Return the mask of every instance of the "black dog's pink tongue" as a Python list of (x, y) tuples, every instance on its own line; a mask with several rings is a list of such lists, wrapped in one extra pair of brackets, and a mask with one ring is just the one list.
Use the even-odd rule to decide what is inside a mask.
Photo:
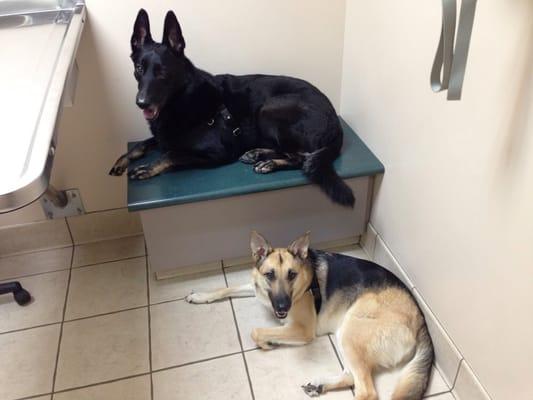
[(146, 119), (152, 119), (154, 117), (155, 113), (155, 109), (153, 107), (149, 107), (143, 110), (143, 114)]

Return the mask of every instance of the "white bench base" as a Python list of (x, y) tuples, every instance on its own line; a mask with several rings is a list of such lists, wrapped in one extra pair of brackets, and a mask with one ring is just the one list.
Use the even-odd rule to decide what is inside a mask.
[(352, 189), (356, 198), (356, 204), (353, 210), (332, 203), (316, 186), (309, 185), (276, 190), (140, 211), (147, 247), (151, 271), (156, 273), (158, 279), (220, 267), (220, 260), (228, 260), (232, 265), (247, 262), (250, 253), (249, 242), (250, 232), (255, 229), (270, 240), (273, 246), (285, 246), (300, 235), (309, 230), (314, 248), (320, 243), (329, 247), (356, 243), (366, 227), (370, 215), (373, 177), (364, 176), (345, 180)]

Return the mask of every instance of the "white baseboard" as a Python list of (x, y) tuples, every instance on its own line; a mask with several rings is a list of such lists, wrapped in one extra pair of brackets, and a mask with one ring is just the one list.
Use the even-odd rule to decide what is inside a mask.
[[(160, 271), (156, 271), (156, 279), (159, 280), (173, 278), (180, 276), (193, 274), (219, 269), (221, 264), (225, 267), (231, 267), (252, 264), (253, 261), (250, 255), (249, 255), (239, 257), (190, 266), (182, 267)], [(347, 238), (331, 241), (321, 242), (314, 244), (314, 248), (340, 251), (345, 248), (350, 248), (359, 243), (361, 237), (357, 236), (353, 236)]]
[(394, 256), (391, 250), (380, 235), (372, 225), (368, 224), (367, 231), (362, 235), (361, 242), (362, 247), (373, 261), (392, 271), (411, 289), (425, 316), (429, 331), (433, 341), (435, 352), (436, 366), (457, 400), (491, 400), (490, 396), (483, 387), (457, 347), (427, 303), (421, 295), (416, 286), (416, 282), (412, 280)]

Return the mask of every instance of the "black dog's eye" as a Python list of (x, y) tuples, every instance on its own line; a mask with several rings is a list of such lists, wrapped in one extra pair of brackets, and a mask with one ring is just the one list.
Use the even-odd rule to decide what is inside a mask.
[(162, 66), (156, 65), (155, 65), (153, 70), (154, 72), (155, 77), (158, 79), (164, 79), (166, 76), (166, 71)]
[(143, 71), (143, 66), (141, 64), (137, 64), (135, 67), (135, 70), (136, 74), (142, 75)]
[(274, 271), (269, 271), (265, 273), (264, 272), (264, 276), (270, 281), (273, 281), (275, 279), (275, 275)]
[(289, 270), (288, 275), (288, 277), (289, 281), (293, 281), (297, 276), (298, 275), (297, 272), (293, 271), (294, 270)]

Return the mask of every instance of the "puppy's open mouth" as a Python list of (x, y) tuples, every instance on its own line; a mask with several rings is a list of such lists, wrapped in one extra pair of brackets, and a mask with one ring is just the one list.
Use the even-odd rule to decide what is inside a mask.
[(278, 319), (283, 319), (287, 317), (288, 313), (289, 312), (281, 312), (275, 311), (275, 314)]
[(158, 117), (159, 111), (159, 107), (155, 105), (151, 105), (146, 108), (143, 109), (143, 115), (146, 120), (154, 120)]

